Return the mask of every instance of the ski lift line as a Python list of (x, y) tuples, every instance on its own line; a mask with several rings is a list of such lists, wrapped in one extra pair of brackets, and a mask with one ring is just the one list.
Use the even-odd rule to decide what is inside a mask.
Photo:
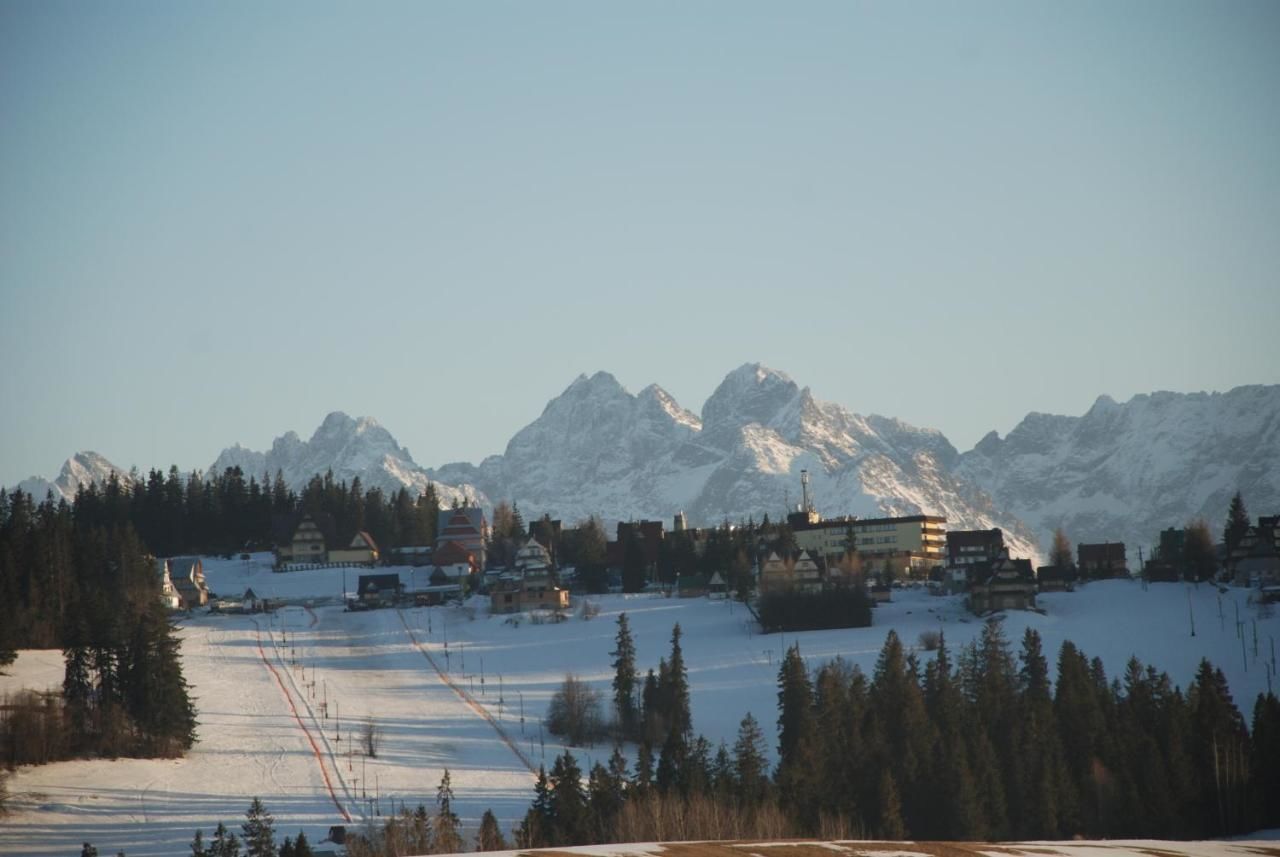
[(420, 642), (405, 618), (402, 610), (397, 608), (396, 612), (413, 645), (426, 659), (436, 674), (438, 680), (450, 689), (478, 716), (485, 720), (495, 731), (501, 740), (513, 753), (530, 774), (536, 776), (537, 770), (529, 759), (509, 737), (501, 726), (486, 709), (477, 702), (465, 689), (454, 683), (451, 679), (440, 667), (427, 648)]
[(274, 665), (267, 658), (262, 642), (260, 624), (254, 619), (255, 630), (258, 652), (263, 663), (273, 676), (290, 709), (295, 721), (302, 730), (311, 747), (326, 786), (332, 801), (347, 823), (352, 823), (353, 819), (347, 810), (338, 799), (332, 783), (322, 755), (313, 736), (298, 714), (297, 709), (280, 676)]
[[(325, 731), (323, 725), (317, 717), (306, 696), (299, 688), (293, 672), (289, 670), (282, 651), (270, 629), (269, 619), (268, 639), (271, 643), (278, 664), (285, 669), (285, 675), (289, 677), (294, 692), (298, 694), (317, 731), (330, 759), (330, 763), (347, 798), (348, 804), (357, 802), (351, 786), (347, 782), (342, 773), (338, 757), (341, 751), (335, 751)], [(313, 680), (305, 684), (312, 690), (313, 699), (315, 682), (314, 675), (315, 667), (313, 666)], [(297, 665), (304, 669), (305, 665)]]

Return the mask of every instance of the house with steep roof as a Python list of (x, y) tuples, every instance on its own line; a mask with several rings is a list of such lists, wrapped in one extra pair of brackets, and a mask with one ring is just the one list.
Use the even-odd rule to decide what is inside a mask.
[(1092, 579), (1102, 579), (1122, 577), (1129, 577), (1124, 543), (1108, 543), (1097, 544), (1077, 544), (1077, 567), (1081, 576)]
[(1029, 559), (1011, 559), (1006, 548), (996, 560), (974, 563), (967, 566), (968, 584), (968, 607), (974, 613), (980, 615), (992, 611), (1034, 608), (1037, 585), (1035, 572)]
[(1280, 517), (1259, 517), (1258, 523), (1247, 528), (1227, 558), (1226, 566), (1235, 583), (1242, 586), (1264, 586), (1280, 584)]
[(382, 574), (360, 575), (358, 579), (357, 597), (361, 604), (371, 607), (394, 605), (403, 588), (398, 573)]
[(162, 561), (168, 564), (168, 574), (179, 597), (181, 609), (189, 610), (208, 604), (209, 595), (203, 571), (202, 559), (195, 557), (178, 557)]
[(364, 531), (359, 531), (355, 535), (348, 546), (343, 549), (336, 549), (328, 551), (328, 562), (338, 564), (372, 565), (376, 564), (379, 557), (378, 547), (371, 535)]
[(438, 514), (436, 554), (435, 561), (437, 565), (449, 564), (453, 560), (443, 561), (439, 555), (440, 551), (450, 544), (455, 544), (462, 554), (473, 557), (478, 569), (483, 569), (485, 565), (487, 540), (489, 536), (489, 525), (482, 509), (475, 507), (463, 507), (455, 509), (441, 510)]
[(280, 566), (294, 563), (301, 564), (322, 564), (329, 561), (328, 544), (333, 541), (334, 525), (332, 517), (326, 514), (299, 513), (280, 517), (275, 520), (273, 527), (273, 535), (276, 547), (276, 564)]

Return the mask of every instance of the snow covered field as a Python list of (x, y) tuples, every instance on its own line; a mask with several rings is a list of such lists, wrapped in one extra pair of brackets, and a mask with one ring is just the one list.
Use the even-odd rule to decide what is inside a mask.
[[(70, 855), (87, 839), (103, 853), (183, 854), (197, 826), (209, 833), (219, 819), (237, 830), (251, 797), (259, 795), (276, 818), (279, 837), (304, 829), (313, 843), (323, 839), (330, 825), (360, 820), (400, 802), (431, 804), (444, 767), (451, 769), (457, 809), (469, 827), (490, 807), (509, 828), (532, 800), (533, 768), (560, 750), (538, 725), (550, 696), (569, 670), (596, 684), (607, 699), (616, 616), (628, 612), (642, 671), (667, 653), (672, 624), (682, 624), (696, 731), (731, 743), (743, 715), (750, 710), (769, 730), (776, 717), (776, 677), (779, 655), (796, 640), (812, 666), (838, 655), (871, 671), (887, 630), (894, 627), (909, 646), (926, 630), (942, 629), (953, 648), (975, 637), (982, 623), (966, 613), (959, 598), (939, 598), (907, 589), (876, 611), (874, 628), (763, 636), (754, 632), (745, 609), (732, 603), (642, 596), (601, 596), (599, 616), (553, 625), (488, 616), (483, 598), (462, 607), (347, 612), (326, 602), (344, 591), (341, 568), (272, 575), (266, 559), (205, 561), (211, 589), (223, 596), (237, 596), (249, 585), (260, 595), (296, 601), (273, 616), (196, 616), (181, 622), (185, 670), (199, 707), (199, 741), (185, 760), (73, 761), (18, 771), (10, 780), (12, 814), (0, 823), (0, 854)], [(1202, 656), (1222, 667), (1248, 719), (1255, 694), (1265, 690), (1280, 619), (1259, 616), (1242, 589), (1220, 595), (1213, 587), (1110, 581), (1040, 598), (1045, 614), (1014, 612), (1005, 617), (1005, 633), (1015, 645), (1027, 625), (1039, 629), (1051, 660), (1068, 637), (1117, 675), (1131, 654), (1166, 671), (1185, 689)], [(57, 687), (63, 675), (60, 652), (24, 652), (0, 682), (0, 689)], [(377, 759), (348, 753), (366, 717), (373, 717), (383, 735)], [(603, 746), (576, 751), (585, 768), (611, 751)], [(358, 571), (347, 570), (346, 589), (354, 590)], [(1236, 609), (1246, 633), (1243, 642), (1236, 634)]]

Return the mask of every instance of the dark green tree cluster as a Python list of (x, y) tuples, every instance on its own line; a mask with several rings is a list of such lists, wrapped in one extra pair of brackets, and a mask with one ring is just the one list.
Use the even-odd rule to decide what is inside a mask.
[(828, 663), (811, 679), (795, 647), (786, 656), (779, 675), (779, 762), (775, 779), (785, 809), (811, 831), (818, 831), (823, 815), (845, 817), (884, 838), (967, 839), (1102, 837), (1198, 838), (1242, 832), (1280, 823), (1274, 796), (1280, 707), (1272, 695), (1258, 697), (1251, 737), (1220, 672), (1204, 661), (1185, 697), (1164, 674), (1131, 659), (1122, 679), (1109, 683), (1101, 665), (1067, 642), (1059, 653), (1056, 687), (1037, 632), (1028, 628), (1016, 659), (997, 622), (991, 621), (953, 663), (943, 639), (934, 658), (923, 668), (890, 630), (869, 683), (858, 670)]
[[(66, 665), (62, 697), (45, 699), (36, 710), (24, 704), (21, 712), (0, 723), (0, 744), (9, 764), (45, 762), (80, 755), (174, 756), (189, 748), (194, 740), (195, 714), (180, 663), (179, 646), (161, 606), (155, 565), (127, 517), (103, 514), (108, 505), (95, 506), (96, 492), (82, 492), (75, 505), (47, 499), (37, 506), (22, 491), (0, 496), (0, 592), (4, 613), (0, 620), (5, 642), (0, 649), (63, 647)], [(111, 481), (103, 495), (120, 504), (119, 482)]]
[[(1164, 674), (1131, 659), (1122, 677), (1109, 681), (1101, 664), (1067, 641), (1058, 653), (1056, 684), (1037, 632), (1027, 629), (1016, 656), (995, 619), (953, 659), (944, 637), (924, 667), (890, 630), (871, 676), (837, 658), (810, 672), (796, 645), (784, 657), (778, 675), (778, 764), (770, 777), (763, 732), (750, 714), (743, 720), (735, 746), (712, 749), (704, 739), (685, 740), (680, 753), (667, 752), (668, 737), (655, 774), (650, 741), (642, 741), (631, 775), (621, 754), (589, 771), (585, 791), (577, 763), (567, 752), (539, 777), (535, 800), (517, 834), (521, 847), (573, 845), (682, 831), (690, 838), (741, 835), (773, 814), (782, 819), (776, 835), (813, 836), (835, 830), (890, 839), (970, 840), (1096, 838), (1211, 838), (1280, 825), (1280, 701), (1272, 694), (1258, 695), (1248, 729), (1220, 671), (1204, 660), (1186, 695)], [(663, 827), (663, 819), (690, 819), (696, 813), (699, 823)], [(645, 694), (657, 701), (657, 678), (651, 678)], [(726, 833), (716, 819), (741, 826)]]
[(820, 593), (789, 591), (768, 592), (757, 600), (757, 613), (764, 632), (808, 630), (839, 628), (868, 627), (872, 624), (873, 602), (863, 585), (835, 587)]
[[(167, 473), (153, 469), (144, 477), (120, 477), (113, 474), (102, 487), (92, 483), (81, 488), (72, 504), (78, 524), (112, 527), (130, 523), (153, 554), (163, 556), (192, 553), (228, 553), (271, 548), (277, 523), (303, 513), (325, 516), (334, 522), (334, 537), (346, 543), (360, 530), (368, 531), (381, 547), (435, 544), (439, 499), (432, 484), (415, 499), (405, 487), (388, 495), (377, 487), (365, 490), (357, 476), (350, 484), (334, 479), (332, 472), (314, 476), (299, 496), (287, 487), (279, 470), (273, 477), (245, 475), (239, 467), (228, 468), (221, 473), (203, 474), (198, 470), (184, 476), (173, 466)], [(27, 503), (41, 503), (43, 499), (27, 497)], [(5, 500), (12, 506), (16, 501), (12, 493)]]

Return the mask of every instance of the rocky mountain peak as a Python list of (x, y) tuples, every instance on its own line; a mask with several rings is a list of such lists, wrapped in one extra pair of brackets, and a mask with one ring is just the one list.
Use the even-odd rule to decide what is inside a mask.
[(729, 373), (703, 405), (702, 422), (708, 428), (719, 428), (725, 426), (741, 427), (755, 423), (768, 426), (790, 405), (794, 405), (801, 392), (797, 384), (786, 374), (757, 363), (746, 363)]

